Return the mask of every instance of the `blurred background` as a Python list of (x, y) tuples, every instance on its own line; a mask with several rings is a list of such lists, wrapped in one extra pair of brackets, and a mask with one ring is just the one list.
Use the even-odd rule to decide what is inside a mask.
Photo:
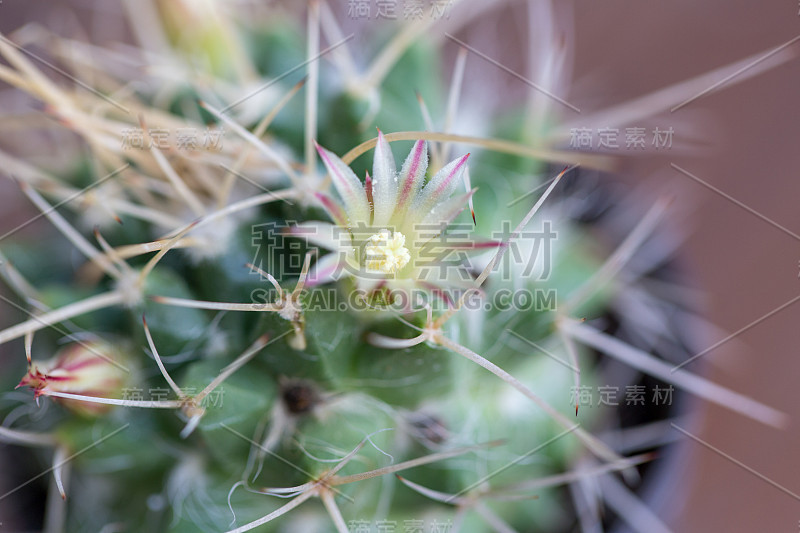
[[(678, 472), (677, 491), (662, 501), (658, 514), (676, 531), (797, 531), (800, 526), (800, 428), (797, 423), (800, 402), (794, 388), (800, 375), (800, 302), (781, 308), (800, 294), (800, 238), (790, 232), (799, 233), (800, 163), (800, 59), (794, 59), (740, 83), (728, 83), (672, 113), (668, 111), (631, 126), (674, 128), (675, 149), (627, 158), (618, 175), (626, 186), (660, 191), (666, 184), (678, 190), (674, 221), (687, 235), (680, 252), (692, 286), (699, 290), (701, 311), (719, 330), (705, 332), (702, 342), (709, 347), (736, 332), (742, 331), (686, 367), (721, 384), (789, 413), (793, 421), (785, 431), (777, 430), (696, 400), (692, 433), (719, 450), (715, 451), (689, 439), (678, 439), (686, 458)], [(565, 15), (574, 18), (572, 84), (568, 89), (569, 100), (586, 113), (620, 103), (755, 54), (764, 54), (800, 36), (800, 7), (796, 2), (708, 1), (638, 2), (607, 0), (600, 2), (563, 2)], [(43, 2), (1, 0), (0, 31), (6, 34), (33, 20), (64, 36), (85, 32), (93, 42), (101, 44), (127, 39), (128, 31), (117, 3), (84, 0)], [(510, 1), (487, 10), (462, 31), (480, 42), (491, 42), (491, 57), (515, 72), (525, 72), (527, 53), (519, 3)], [(524, 97), (529, 88), (513, 75), (475, 56), (467, 62), (464, 105), (502, 106), (501, 98), (487, 103), (470, 94), (470, 80), (489, 78), (505, 98)], [(0, 178), (0, 235), (36, 214), (13, 182)], [(0, 492), (8, 491), (7, 464), (20, 455), (11, 446), (0, 446)], [(19, 356), (17, 343), (0, 348), (0, 373), (6, 359)], [(51, 228), (41, 219), (23, 230), (30, 239)], [(7, 106), (18, 100), (0, 83), (0, 105)], [(343, 1), (330, 3), (346, 26), (348, 4)], [(0, 327), (13, 323), (5, 305), (0, 305)], [(671, 163), (685, 169), (707, 185), (678, 172)], [(13, 514), (0, 500), (0, 519)], [(800, 57), (800, 41), (786, 47)], [(722, 456), (724, 452), (753, 471)]]

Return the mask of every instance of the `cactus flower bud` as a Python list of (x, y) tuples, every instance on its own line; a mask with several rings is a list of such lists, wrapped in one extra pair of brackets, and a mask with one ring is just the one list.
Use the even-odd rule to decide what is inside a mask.
[[(28, 386), (33, 389), (36, 397), (53, 392), (62, 392), (106, 398), (118, 396), (129, 374), (128, 370), (116, 361), (119, 359), (119, 351), (110, 345), (102, 342), (93, 341), (72, 343), (58, 351), (54, 357), (44, 362), (32, 362), (29, 366), (28, 371), (16, 387)], [(88, 416), (104, 414), (112, 407), (109, 405), (57, 398), (62, 405), (80, 414)]]

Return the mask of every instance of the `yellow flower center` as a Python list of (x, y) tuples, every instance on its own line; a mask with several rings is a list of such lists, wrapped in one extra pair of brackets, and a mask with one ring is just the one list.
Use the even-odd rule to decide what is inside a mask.
[(365, 247), (366, 263), (367, 272), (393, 274), (403, 268), (410, 260), (409, 250), (405, 246), (405, 236), (399, 232), (392, 232), (387, 229), (384, 229), (369, 238)]

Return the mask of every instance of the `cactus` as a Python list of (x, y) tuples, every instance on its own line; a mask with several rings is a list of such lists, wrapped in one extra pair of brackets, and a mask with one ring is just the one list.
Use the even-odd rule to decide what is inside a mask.
[[(636, 321), (620, 300), (631, 293), (659, 303), (646, 282), (649, 271), (627, 270), (631, 259), (659, 234), (670, 200), (657, 199), (613, 251), (595, 245), (574, 207), (597, 206), (598, 191), (578, 203), (591, 167), (609, 170), (614, 157), (563, 149), (552, 104), (535, 97), (536, 112), (494, 116), (484, 137), (449, 130), (456, 116), (466, 54), (457, 55), (449, 89), (440, 49), (420, 37), (434, 21), (411, 21), (387, 40), (377, 38), (375, 61), (357, 68), (329, 6), (312, 0), (303, 15), (276, 7), (267, 19), (245, 24), (224, 4), (148, 1), (128, 14), (145, 47), (159, 42), (161, 48), (137, 55), (149, 67), (133, 75), (119, 65), (131, 53), (93, 54), (91, 45), (53, 36), (56, 55), (74, 45), (85, 46), (68, 72), (92, 75), (93, 85), (56, 83), (12, 39), (0, 38), (0, 52), (10, 66), (0, 69), (0, 78), (41, 102), (55, 136), (77, 135), (86, 148), (66, 149), (46, 165), (30, 155), (0, 152), (0, 163), (62, 237), (6, 237), (0, 244), (3, 278), (18, 297), (22, 320), (0, 332), (13, 370), (0, 378), (2, 390), (24, 389), (7, 397), (0, 440), (36, 449), (30, 459), (52, 465), (45, 531), (549, 531), (570, 529), (580, 513), (580, 499), (568, 489), (603, 476), (626, 492), (653, 454), (619, 448), (607, 432), (618, 432), (615, 410), (579, 409), (577, 390), (609, 383), (600, 361), (609, 356), (631, 366), (634, 385), (645, 372), (658, 384), (696, 395), (772, 425), (783, 424), (784, 414), (667, 364), (649, 351), (605, 330), (602, 316)], [(676, 99), (696, 86), (687, 81), (674, 88)], [(157, 27), (141, 26), (142, 17), (162, 22)], [(549, 52), (557, 63), (563, 51), (556, 45)], [(661, 446), (660, 433), (645, 451)], [(321, 25), (328, 48), (320, 46)]]

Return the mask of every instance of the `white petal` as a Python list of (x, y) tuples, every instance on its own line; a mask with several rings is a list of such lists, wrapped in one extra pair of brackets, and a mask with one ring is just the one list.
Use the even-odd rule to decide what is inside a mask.
[[(416, 142), (404, 163), (400, 173), (397, 206), (395, 210), (396, 218), (400, 218), (412, 203), (423, 183), (428, 164), (428, 155), (426, 142), (421, 140)], [(401, 220), (392, 220), (396, 225)]]
[(337, 156), (331, 152), (317, 145), (317, 149), (331, 177), (337, 191), (343, 200), (350, 224), (354, 225), (360, 222), (369, 224), (369, 206), (364, 188), (361, 182), (350, 168)]
[(422, 225), (440, 224), (447, 225), (465, 208), (477, 189), (473, 189), (467, 193), (449, 199), (434, 206), (422, 220)]
[(316, 221), (311, 221), (290, 227), (287, 231), (288, 234), (306, 240), (309, 244), (318, 246), (328, 250), (346, 250), (352, 248), (352, 244), (349, 232), (343, 228), (326, 222)]
[(347, 215), (342, 205), (335, 199), (325, 194), (319, 192), (315, 192), (314, 195), (324, 209), (335, 223), (341, 226), (346, 226), (348, 223)]
[(335, 252), (324, 256), (315, 263), (310, 269), (306, 279), (306, 287), (312, 287), (322, 285), (329, 282), (337, 280), (344, 276), (348, 275), (349, 271), (346, 267), (346, 260), (344, 254), (339, 252)]
[(373, 177), (374, 226), (381, 227), (386, 226), (394, 210), (397, 198), (398, 180), (395, 161), (390, 147), (383, 134), (379, 129), (378, 141), (374, 152)]
[(419, 193), (417, 198), (411, 208), (416, 211), (415, 220), (419, 220), (425, 217), (433, 207), (449, 198), (450, 196), (463, 181), (463, 176), (467, 167), (466, 161), (470, 154), (464, 156), (451, 162), (441, 169), (425, 186)]

